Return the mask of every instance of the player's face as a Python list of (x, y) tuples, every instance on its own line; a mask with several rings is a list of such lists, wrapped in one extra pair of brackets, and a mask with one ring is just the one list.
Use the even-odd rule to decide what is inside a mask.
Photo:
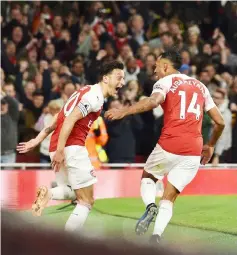
[(108, 76), (108, 93), (109, 95), (114, 97), (115, 96), (118, 94), (118, 90), (125, 84), (124, 76), (125, 77), (124, 71), (119, 69), (114, 69)]
[(159, 79), (160, 79), (168, 75), (169, 73), (169, 68), (170, 64), (169, 60), (161, 58), (158, 58), (157, 62), (156, 60), (156, 65), (154, 73), (155, 71), (156, 75), (156, 78)]

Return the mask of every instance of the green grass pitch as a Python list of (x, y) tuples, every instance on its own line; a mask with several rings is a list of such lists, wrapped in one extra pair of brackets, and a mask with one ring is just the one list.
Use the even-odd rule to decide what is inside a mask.
[[(193, 249), (195, 247), (215, 247), (216, 249), (231, 250), (237, 251), (237, 196), (232, 196), (182, 196), (178, 198), (174, 207), (174, 212), (172, 220), (170, 224), (167, 228), (163, 236), (163, 242), (169, 244), (179, 247), (184, 247)], [(142, 242), (146, 242), (151, 234), (153, 229), (154, 223), (152, 223), (147, 234), (141, 237), (136, 237), (134, 233), (135, 224), (144, 211), (144, 206), (140, 198), (120, 198), (116, 199), (107, 199), (97, 200), (85, 226), (85, 232), (93, 236), (99, 236), (103, 235), (108, 236), (114, 235)], [(44, 212), (42, 220), (58, 227), (62, 229), (74, 206), (71, 206), (61, 209), (65, 204), (49, 207)]]

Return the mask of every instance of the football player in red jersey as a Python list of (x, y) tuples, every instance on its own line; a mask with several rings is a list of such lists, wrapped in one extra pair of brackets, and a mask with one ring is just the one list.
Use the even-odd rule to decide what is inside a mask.
[[(145, 233), (154, 217), (157, 215), (153, 235), (150, 242), (159, 242), (161, 236), (172, 217), (173, 211), (173, 205), (177, 197), (182, 191), (194, 178), (198, 170), (200, 162), (204, 165), (208, 163), (213, 154), (214, 147), (224, 128), (224, 122), (223, 117), (214, 103), (206, 86), (199, 81), (186, 75), (178, 73), (178, 70), (181, 65), (181, 57), (177, 50), (172, 50), (162, 53), (157, 60), (155, 71), (159, 80), (154, 84), (153, 91), (150, 97), (148, 97), (129, 107), (118, 110), (112, 109), (106, 112), (105, 117), (111, 120), (121, 119), (125, 116), (151, 110), (161, 105), (164, 111), (164, 124), (161, 135), (157, 144), (147, 160), (142, 177), (141, 184), (141, 195), (146, 207), (146, 211), (139, 220), (136, 226), (136, 233), (140, 235)], [(205, 110), (211, 118), (216, 123), (211, 137), (208, 143), (204, 145), (201, 131), (203, 115)], [(155, 203), (156, 189), (155, 181), (163, 179), (166, 174), (168, 181), (159, 204), (159, 210)]]
[(52, 167), (56, 173), (56, 178), (58, 186), (49, 190), (44, 186), (40, 187), (38, 191), (36, 200), (32, 206), (32, 214), (39, 217), (50, 199), (72, 199), (75, 193), (77, 200), (77, 204), (66, 224), (65, 229), (68, 231), (77, 231), (81, 229), (87, 218), (90, 210), (94, 203), (93, 194), (93, 184), (97, 182), (94, 170), (89, 158), (85, 145), (85, 141), (90, 128), (93, 123), (99, 116), (103, 106), (105, 98), (109, 96), (115, 96), (117, 92), (124, 84), (124, 67), (122, 63), (118, 61), (112, 61), (101, 67), (99, 83), (91, 86), (86, 86), (75, 92), (68, 100), (60, 112), (55, 118), (51, 126), (42, 130), (38, 136), (28, 142), (19, 144), (17, 149), (20, 153), (24, 153), (32, 149), (41, 142), (53, 131), (50, 143), (50, 155), (52, 162)]

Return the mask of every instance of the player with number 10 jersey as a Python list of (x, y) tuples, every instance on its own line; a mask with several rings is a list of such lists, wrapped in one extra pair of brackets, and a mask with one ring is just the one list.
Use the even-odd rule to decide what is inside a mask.
[(46, 138), (49, 134), (53, 132), (51, 138), (49, 151), (52, 163), (52, 167), (56, 173), (56, 180), (58, 186), (50, 189), (46, 186), (39, 187), (36, 199), (32, 206), (32, 213), (36, 216), (40, 216), (50, 199), (56, 200), (73, 199), (76, 197), (76, 206), (66, 223), (65, 230), (70, 232), (81, 231), (84, 224), (94, 203), (93, 190), (93, 186), (97, 181), (92, 164), (91, 164), (87, 150), (85, 146), (85, 141), (91, 126), (100, 114), (104, 103), (104, 99), (110, 96), (116, 96), (119, 90), (124, 84), (124, 65), (119, 61), (115, 61), (108, 62), (101, 66), (97, 84), (86, 86), (75, 92), (68, 100), (56, 118), (56, 115), (51, 125), (40, 132), (36, 138), (25, 143), (21, 143), (17, 149), (20, 153), (25, 153), (35, 147)]

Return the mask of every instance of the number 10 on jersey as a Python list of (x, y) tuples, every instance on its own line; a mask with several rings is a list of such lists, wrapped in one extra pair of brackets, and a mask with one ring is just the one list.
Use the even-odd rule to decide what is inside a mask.
[[(200, 105), (198, 104), (196, 104), (198, 96), (198, 94), (197, 93), (193, 93), (192, 99), (187, 110), (188, 113), (194, 113), (196, 116), (196, 120), (199, 120), (201, 112), (200, 111)], [(180, 114), (180, 119), (185, 119), (186, 117), (186, 92), (181, 90), (180, 92), (179, 90), (179, 96), (181, 96)]]

